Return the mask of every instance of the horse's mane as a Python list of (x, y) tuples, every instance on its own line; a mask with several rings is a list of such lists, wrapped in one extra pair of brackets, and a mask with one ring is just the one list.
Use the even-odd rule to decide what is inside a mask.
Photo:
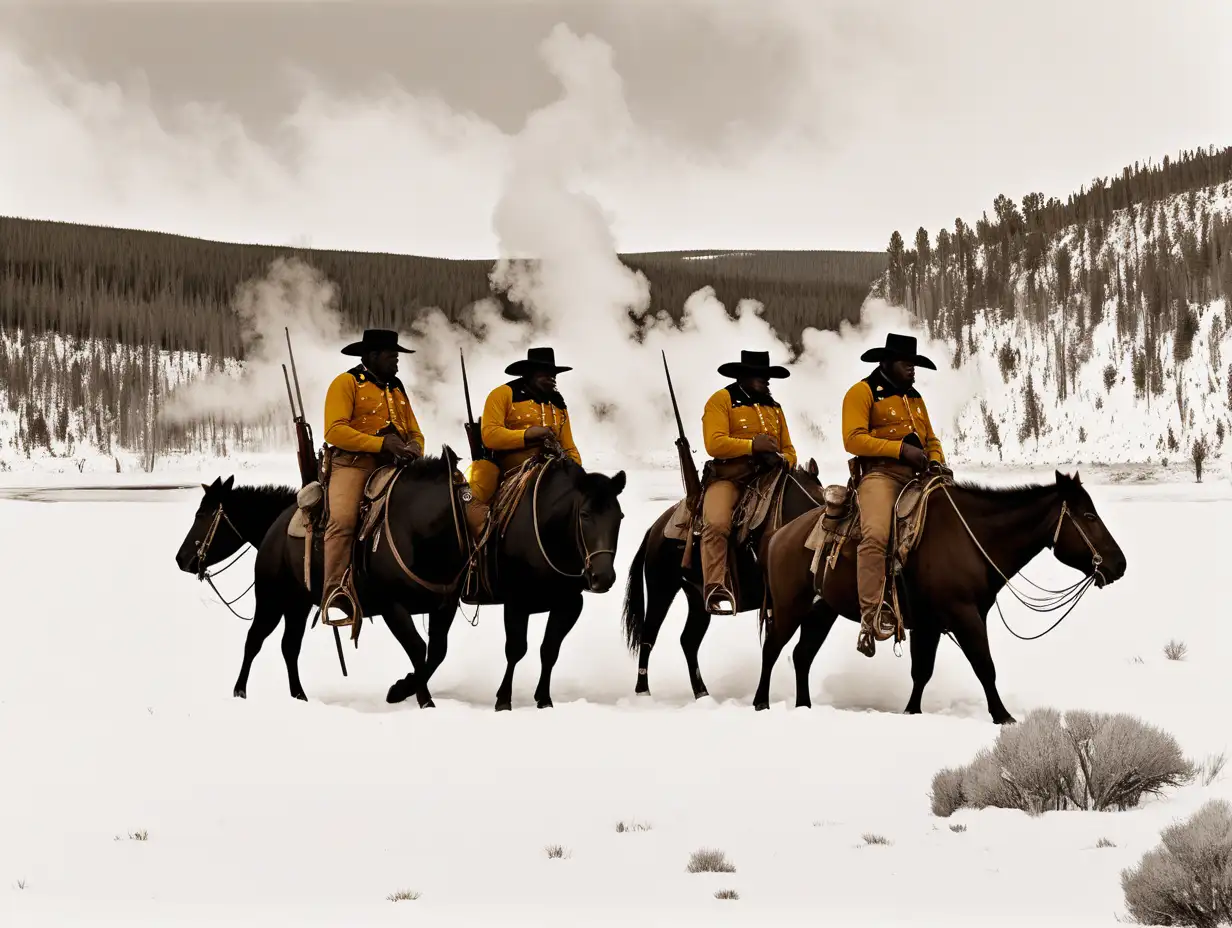
[(255, 515), (268, 516), (268, 521), (272, 523), (287, 507), (295, 503), (298, 490), (285, 485), (273, 484), (263, 484), (259, 485), (235, 485), (230, 491), (231, 498), (237, 502), (240, 508)]
[(603, 473), (587, 471), (584, 466), (569, 458), (558, 458), (554, 469), (568, 476), (573, 487), (595, 503), (602, 505), (615, 501), (618, 496), (612, 486), (613, 478)]
[(424, 479), (437, 479), (447, 476), (453, 471), (456, 462), (448, 455), (423, 455), (404, 465), (403, 469), (408, 476)]
[(1003, 486), (989, 486), (973, 481), (955, 481), (953, 489), (969, 496), (979, 502), (984, 502), (997, 508), (1012, 508), (1037, 502), (1058, 491), (1057, 483), (1028, 483)]

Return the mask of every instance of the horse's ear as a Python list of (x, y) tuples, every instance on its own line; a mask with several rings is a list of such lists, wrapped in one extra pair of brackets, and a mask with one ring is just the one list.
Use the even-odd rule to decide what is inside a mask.
[(819, 468), (815, 458), (810, 458), (807, 465), (806, 470), (812, 477), (816, 478), (819, 474)]
[(231, 490), (234, 482), (234, 475), (230, 475), (227, 479), (222, 485), (222, 489), (229, 491)]
[[(207, 494), (211, 491), (211, 485), (201, 484), (203, 491)], [(216, 480), (215, 485), (218, 484)]]
[(1079, 472), (1077, 468), (1076, 468), (1074, 476), (1074, 483), (1077, 485), (1081, 485), (1081, 481)]
[(621, 469), (612, 479), (612, 485), (615, 493), (618, 497), (626, 486), (626, 473)]

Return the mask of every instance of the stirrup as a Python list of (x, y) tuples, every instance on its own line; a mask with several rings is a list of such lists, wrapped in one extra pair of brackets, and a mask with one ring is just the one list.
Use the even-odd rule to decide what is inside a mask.
[(879, 642), (898, 636), (898, 620), (890, 604), (883, 603), (877, 616), (873, 630), (875, 637)]
[(867, 620), (863, 620), (860, 624), (856, 647), (856, 650), (860, 653), (871, 658), (875, 656), (875, 639), (871, 625)]
[[(319, 609), (319, 617), (322, 624), (334, 627), (349, 627), (362, 622), (362, 616), (355, 616), (358, 611), (357, 604), (344, 585), (340, 585), (324, 599)], [(328, 611), (331, 607), (341, 609), (344, 613), (344, 617), (340, 619), (329, 619)], [(337, 600), (345, 600), (350, 606), (334, 605)]]
[[(736, 615), (736, 606), (734, 596), (720, 584), (716, 584), (705, 597), (705, 609), (708, 614), (715, 615)], [(730, 611), (724, 611), (718, 607), (716, 600), (725, 599), (730, 606)]]

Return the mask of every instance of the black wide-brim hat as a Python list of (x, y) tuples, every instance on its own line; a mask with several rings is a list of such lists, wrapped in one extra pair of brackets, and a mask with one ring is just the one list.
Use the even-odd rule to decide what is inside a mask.
[(526, 358), (512, 363), (505, 369), (505, 373), (516, 376), (524, 376), (539, 372), (546, 371), (555, 374), (572, 370), (572, 367), (557, 365), (554, 356), (554, 349), (550, 347), (539, 347), (528, 349)]
[(398, 345), (398, 333), (392, 330), (376, 329), (366, 329), (361, 340), (347, 345), (341, 351), (344, 355), (361, 356), (369, 352), (387, 350), (391, 349), (403, 353), (415, 353), (414, 350)]
[(936, 365), (927, 357), (917, 353), (917, 339), (913, 336), (908, 336), (891, 333), (886, 336), (885, 346), (870, 349), (861, 355), (861, 361), (869, 362), (896, 361), (908, 361), (917, 366), (937, 371)]
[(718, 373), (726, 377), (737, 379), (748, 376), (760, 376), (770, 379), (782, 379), (790, 376), (790, 372), (782, 366), (774, 366), (769, 363), (769, 351), (752, 351), (742, 350), (740, 362), (726, 362), (718, 368)]

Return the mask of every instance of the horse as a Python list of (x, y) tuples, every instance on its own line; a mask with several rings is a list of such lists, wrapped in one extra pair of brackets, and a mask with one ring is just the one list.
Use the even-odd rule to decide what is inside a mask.
[[(665, 618), (678, 592), (684, 591), (689, 612), (680, 640), (695, 700), (709, 695), (699, 668), (699, 651), (712, 617), (704, 608), (700, 559), (695, 556), (687, 571), (682, 565), (684, 542), (665, 537), (664, 531), (677, 508), (676, 503), (659, 516), (647, 531), (631, 565), (623, 611), (623, 626), (629, 652), (639, 654), (635, 694), (649, 695), (648, 662)], [(817, 462), (810, 458), (807, 467), (796, 466), (787, 472), (780, 503), (762, 524), (751, 532), (745, 547), (753, 551), (752, 564), (747, 556), (739, 559), (740, 601), (736, 613), (759, 608), (765, 594), (759, 563), (764, 559), (766, 544), (781, 527), (797, 517), (822, 505)]]
[[(468, 561), (460, 504), (454, 499), (457, 455), (446, 445), (441, 456), (422, 456), (400, 467), (390, 486), (381, 531), (356, 552), (354, 579), (363, 617), (382, 616), (417, 673), (393, 684), (386, 696), (388, 702), (400, 702), (413, 691), (423, 709), (435, 706), (426, 685), (446, 656), (448, 635), (458, 603), (458, 581)], [(285, 619), (282, 647), (292, 698), (307, 700), (298, 672), (298, 659), (309, 612), (322, 599), (323, 565), (319, 556), (313, 556), (311, 591), (303, 585), (304, 539), (290, 536), (287, 528), (296, 508), (296, 491), (283, 487), (234, 487), (232, 477), (207, 486), (193, 523), (175, 558), (181, 570), (203, 576), (207, 568), (234, 554), (246, 541), (258, 547), (254, 572), (255, 610), (233, 695), (244, 699), (251, 666), (263, 643), (281, 619)], [(411, 617), (422, 612), (429, 615), (429, 640), (426, 646)]]
[[(1057, 561), (1087, 575), (1067, 591), (1058, 591), (1051, 607), (1029, 606), (1043, 612), (1080, 597), (1092, 583), (1100, 589), (1125, 576), (1127, 560), (1076, 473), (1071, 477), (1056, 471), (1055, 482), (994, 489), (969, 483), (942, 484), (927, 500), (926, 518), (917, 542), (903, 563), (904, 625), (910, 632), (912, 690), (904, 712), (920, 715), (922, 694), (932, 675), (941, 633), (952, 633), (983, 688), (990, 716), (998, 726), (1016, 722), (1000, 698), (987, 633), (987, 615), (1002, 588), (1037, 555), (1050, 546)], [(771, 610), (759, 616), (759, 627), (765, 632), (760, 680), (754, 698), (755, 710), (768, 709), (771, 672), (782, 650), (798, 629), (801, 635), (793, 653), (797, 690), (796, 707), (810, 707), (809, 682), (810, 666), (838, 616), (859, 622), (855, 542), (848, 538), (833, 569), (823, 571), (820, 589), (811, 570), (812, 552), (805, 544), (817, 517), (805, 515), (784, 526), (770, 542), (765, 563)]]
[(618, 498), (627, 484), (624, 470), (611, 477), (587, 470), (567, 457), (551, 452), (541, 456), (543, 465), (522, 494), (502, 533), (493, 533), (479, 555), (489, 554), (496, 573), (493, 595), (463, 595), (462, 602), (474, 605), (503, 605), (507, 668), (496, 694), (495, 710), (511, 711), (514, 670), (528, 650), (528, 627), (531, 614), (549, 613), (540, 650), (541, 672), (534, 696), (537, 708), (552, 708), (551, 676), (564, 640), (578, 620), (583, 608), (583, 591), (603, 595), (616, 583), (615, 562), (620, 525), (624, 517)]

